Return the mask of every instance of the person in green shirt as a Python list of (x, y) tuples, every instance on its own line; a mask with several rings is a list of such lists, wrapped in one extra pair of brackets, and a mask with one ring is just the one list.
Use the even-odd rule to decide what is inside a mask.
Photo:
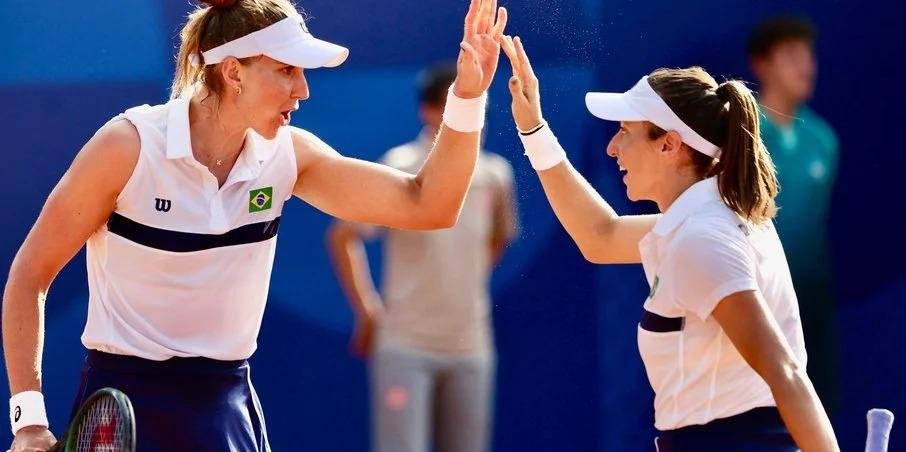
[(835, 320), (836, 311), (827, 228), (831, 195), (837, 171), (838, 155), (838, 141), (831, 127), (806, 105), (814, 90), (817, 66), (814, 49), (815, 31), (809, 20), (793, 17), (767, 19), (752, 30), (748, 43), (750, 66), (758, 82), (762, 138), (776, 166), (780, 188), (777, 203), (780, 209), (775, 221), (787, 257), (800, 306), (808, 357), (807, 370), (826, 409), (831, 414), (838, 402), (837, 375), (837, 336)]

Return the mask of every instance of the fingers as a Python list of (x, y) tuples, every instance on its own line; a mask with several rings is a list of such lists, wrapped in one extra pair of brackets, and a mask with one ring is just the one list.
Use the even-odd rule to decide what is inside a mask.
[(514, 40), (516, 53), (517, 53), (521, 68), (531, 74), (534, 75), (532, 67), (530, 62), (525, 51), (520, 37), (517, 36)]
[(510, 62), (513, 72), (514, 76), (518, 75), (520, 71), (520, 65), (519, 58), (516, 52), (514, 44), (511, 36), (503, 35), (500, 41), (501, 46)]
[(475, 26), (481, 0), (471, 0), (469, 8), (467, 13), (465, 17), (465, 34), (467, 35), (475, 33), (476, 28)]
[(499, 43), (506, 26), (508, 18), (508, 13), (505, 7), (500, 7), (498, 10), (496, 24), (494, 25), (492, 35), (495, 40)]
[(489, 7), (487, 11), (487, 28), (484, 33), (491, 33), (492, 29), (495, 24), (495, 18), (498, 14), (498, 0), (491, 0)]
[(537, 79), (533, 71), (521, 41), (519, 37), (514, 38), (504, 34), (501, 38), (501, 46), (511, 63), (513, 70), (513, 77), (510, 81), (510, 88), (513, 89), (515, 83), (525, 96), (531, 95), (537, 88)]
[(481, 0), (481, 3), (477, 13), (474, 32), (478, 34), (482, 34), (487, 33), (488, 28), (490, 27), (490, 18), (487, 12), (489, 5), (490, 7), (491, 0)]

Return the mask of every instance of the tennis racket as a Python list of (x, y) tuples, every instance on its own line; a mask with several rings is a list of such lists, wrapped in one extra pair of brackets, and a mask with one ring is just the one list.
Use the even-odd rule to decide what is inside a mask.
[(882, 409), (873, 409), (867, 412), (868, 432), (866, 443), (866, 452), (886, 452), (888, 449), (888, 443), (894, 417), (892, 412)]
[(133, 409), (128, 397), (121, 391), (111, 388), (103, 388), (91, 395), (82, 405), (66, 431), (56, 444), (47, 452), (134, 452), (136, 431)]

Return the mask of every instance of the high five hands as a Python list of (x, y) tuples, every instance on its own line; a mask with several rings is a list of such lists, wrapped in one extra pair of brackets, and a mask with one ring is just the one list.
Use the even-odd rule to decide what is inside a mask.
[(483, 94), (489, 88), (497, 69), (501, 46), (511, 63), (513, 74), (509, 81), (509, 87), (512, 97), (512, 113), (518, 129), (524, 131), (534, 129), (543, 122), (540, 103), (539, 84), (520, 38), (503, 34), (506, 26), (508, 17), (506, 8), (497, 6), (497, 0), (472, 0), (465, 19), (464, 34), (457, 63), (457, 77), (453, 87), (455, 95), (461, 98), (475, 98)]

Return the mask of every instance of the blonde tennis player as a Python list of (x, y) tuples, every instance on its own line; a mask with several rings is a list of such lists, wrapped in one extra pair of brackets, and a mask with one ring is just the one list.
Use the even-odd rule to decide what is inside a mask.
[(507, 15), (493, 0), (472, 0), (467, 14), (455, 82), (449, 92), (442, 127), (429, 157), (416, 175), (342, 156), (309, 132), (289, 126), (291, 113), (309, 96), (306, 70), (340, 65), (349, 54), (346, 48), (314, 38), (294, 6), (287, 0), (214, 0), (193, 12), (183, 30), (171, 100), (164, 105), (135, 107), (114, 118), (90, 139), (50, 195), (40, 215), (13, 262), (3, 299), (3, 343), (11, 391), (10, 418), (15, 437), (11, 450), (44, 450), (53, 443), (40, 390), (44, 300), (54, 276), (87, 241), (89, 309), (82, 341), (88, 351), (75, 406), (98, 388), (110, 386), (126, 392), (134, 405), (139, 451), (270, 451), (263, 415), (250, 380), (247, 358), (254, 352), (268, 289), (282, 207), (292, 194), (328, 214), (348, 220), (409, 229), (445, 228), (455, 224), (477, 159), (487, 89), (497, 68), (500, 37)]

